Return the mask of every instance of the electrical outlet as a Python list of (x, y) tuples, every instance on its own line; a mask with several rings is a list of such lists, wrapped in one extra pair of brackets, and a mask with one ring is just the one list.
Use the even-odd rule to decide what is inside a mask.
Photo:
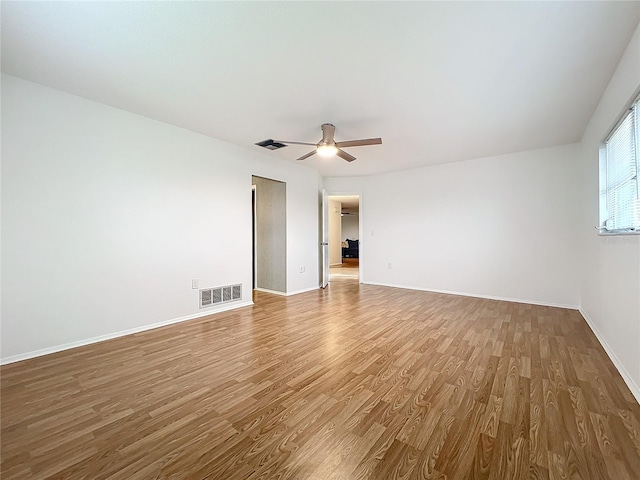
[(388, 264), (388, 269), (392, 269), (392, 264), (390, 261)]
[(192, 279), (192, 289), (198, 289), (199, 287), (199, 280), (197, 279)]
[(374, 236), (374, 230), (371, 230), (371, 236)]
[(305, 273), (306, 268), (304, 267), (306, 266), (301, 266), (300, 269), (300, 273)]

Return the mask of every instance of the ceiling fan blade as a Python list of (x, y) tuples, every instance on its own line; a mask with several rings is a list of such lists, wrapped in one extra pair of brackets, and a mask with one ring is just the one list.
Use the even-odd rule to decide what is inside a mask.
[(276, 142), (285, 144), (290, 145), (288, 144), (302, 145), (315, 146), (318, 144), (314, 143), (300, 142), (290, 141), (278, 140), (274, 140), (274, 142)]
[(314, 150), (296, 159), (297, 161), (304, 160), (310, 157), (316, 153), (316, 150)]
[[(359, 146), (374, 145), (382, 144), (382, 138), (371, 138), (369, 139), (354, 140), (337, 142), (335, 144), (338, 148)], [(285, 143), (287, 142), (282, 142)]]
[(322, 143), (327, 144), (333, 144), (334, 142), (335, 125), (328, 123), (324, 123), (326, 124), (322, 124), (321, 128), (323, 133)]
[(345, 160), (349, 162), (356, 160), (356, 157), (355, 157), (344, 151), (340, 149), (337, 150), (336, 155)]

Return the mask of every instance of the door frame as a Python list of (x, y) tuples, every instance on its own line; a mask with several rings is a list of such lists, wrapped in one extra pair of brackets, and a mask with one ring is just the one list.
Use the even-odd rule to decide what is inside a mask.
[[(328, 243), (328, 214), (327, 219), (326, 237), (325, 236), (324, 227), (325, 204), (328, 211), (328, 197), (337, 196), (357, 196), (359, 200), (358, 203), (358, 221), (359, 243), (359, 258), (358, 283), (363, 283), (363, 273), (364, 269), (363, 254), (366, 250), (366, 241), (364, 241), (363, 200), (363, 194), (359, 191), (328, 191), (323, 188), (322, 193), (323, 195), (321, 217), (321, 225), (323, 229), (321, 233), (321, 239), (326, 238)], [(326, 248), (327, 261), (328, 263), (329, 245), (320, 247), (322, 248)], [(321, 259), (320, 268), (322, 272), (324, 253)], [(327, 272), (327, 278), (330, 276)]]
[[(287, 295), (287, 283), (288, 285), (286, 234), (287, 219), (286, 182), (258, 175), (252, 174), (251, 180), (252, 190), (255, 194), (254, 208), (255, 212), (255, 223), (254, 240), (255, 252), (254, 265), (256, 277), (254, 290), (264, 291), (281, 295)], [(280, 214), (285, 218), (282, 225), (283, 237), (281, 242), (274, 243), (273, 238), (271, 240), (260, 237), (260, 225), (265, 223), (265, 214), (270, 220), (274, 220), (268, 215)], [(277, 206), (271, 205), (269, 212), (265, 212), (264, 208), (260, 207), (262, 197), (271, 190), (270, 185), (281, 184), (283, 191), (270, 192), (278, 202)], [(284, 283), (283, 287), (260, 284), (258, 283), (266, 272), (270, 279)], [(282, 266), (279, 261), (266, 266), (262, 262), (272, 256), (279, 256), (284, 261)], [(282, 278), (274, 278), (279, 275)]]
[(329, 238), (329, 213), (328, 211), (329, 207), (328, 194), (326, 190), (322, 188), (321, 211), (321, 232), (320, 239), (321, 259), (321, 263), (320, 267), (321, 271), (321, 281), (320, 288), (324, 289), (328, 286), (330, 275)]
[(252, 184), (252, 232), (253, 236), (252, 243), (252, 290), (255, 290), (257, 286), (257, 243), (258, 239), (257, 232), (257, 213), (256, 208), (257, 198), (256, 185)]

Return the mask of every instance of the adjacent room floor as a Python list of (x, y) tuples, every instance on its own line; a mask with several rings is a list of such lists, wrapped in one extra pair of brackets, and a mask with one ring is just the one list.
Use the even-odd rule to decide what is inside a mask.
[(331, 283), (329, 288), (288, 297), (257, 293), (252, 306), (2, 367), (2, 479), (279, 479), (558, 479), (639, 479), (640, 470), (640, 408), (578, 311), (359, 284), (344, 280)]
[(334, 280), (347, 279), (359, 279), (359, 258), (342, 258), (342, 265), (330, 266), (330, 279)]

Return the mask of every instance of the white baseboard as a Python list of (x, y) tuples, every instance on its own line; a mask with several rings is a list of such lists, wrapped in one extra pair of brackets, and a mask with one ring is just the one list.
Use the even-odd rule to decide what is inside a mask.
[(315, 287), (313, 287), (296, 291), (290, 292), (289, 292), (285, 295), (290, 296), (308, 292), (311, 291), (317, 290), (321, 287), (317, 286)]
[(266, 293), (273, 294), (281, 296), (290, 296), (315, 290), (319, 289), (319, 287), (311, 287), (311, 288), (290, 292), (285, 292), (275, 291), (267, 289), (261, 288), (256, 288), (253, 290), (255, 290)]
[(583, 309), (580, 308), (579, 311), (605, 351), (635, 398), (640, 405), (640, 386), (638, 385), (627, 371), (608, 343), (597, 328), (593, 322)]
[(445, 290), (433, 289), (419, 287), (399, 285), (381, 283), (366, 281), (361, 283), (373, 285), (390, 287), (429, 292), (477, 298), (510, 302), (537, 305), (576, 310), (580, 309), (578, 305), (557, 304), (547, 302), (543, 302), (521, 299), (505, 297), (494, 296), (478, 294)]
[(223, 312), (247, 306), (253, 305), (252, 301), (235, 303), (221, 307), (215, 310), (209, 310), (190, 315), (129, 329), (91, 338), (38, 350), (12, 356), (0, 359), (0, 365), (8, 364), (70, 349), (84, 346), (133, 334), (182, 322)]
[(277, 291), (261, 288), (256, 287), (254, 290), (261, 292), (278, 295), (281, 296), (287, 296), (287, 293), (285, 292)]

